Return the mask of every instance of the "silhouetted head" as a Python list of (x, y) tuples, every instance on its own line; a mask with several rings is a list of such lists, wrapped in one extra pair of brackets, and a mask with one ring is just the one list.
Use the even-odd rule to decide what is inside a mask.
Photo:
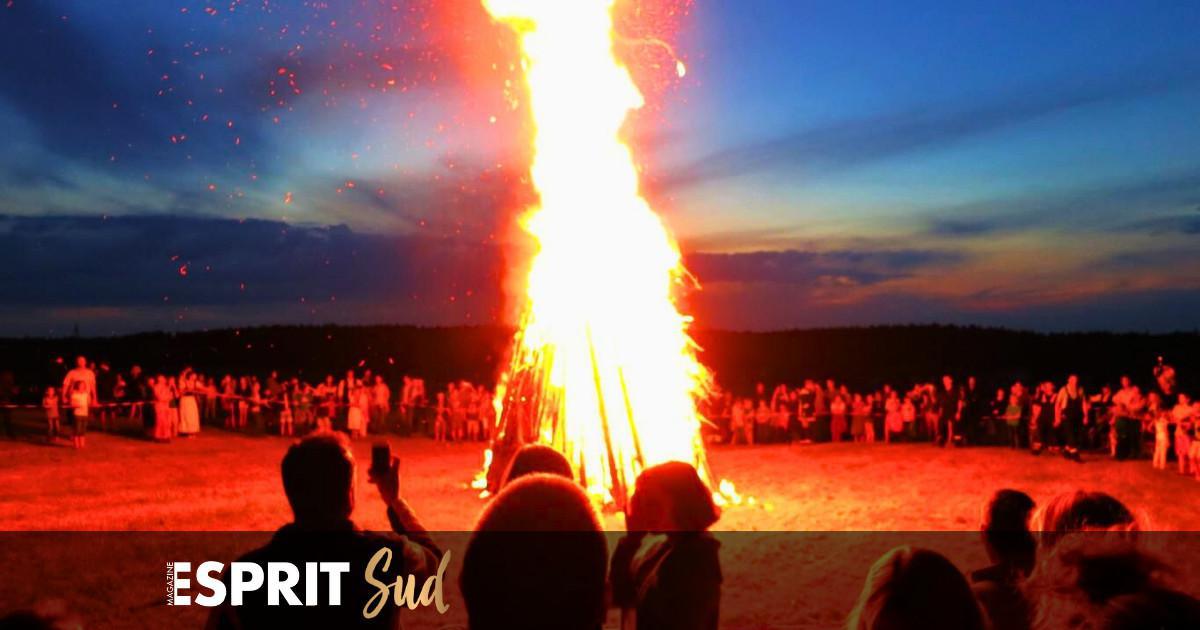
[(1184, 593), (1164, 588), (1150, 588), (1134, 594), (1124, 595), (1111, 599), (1098, 616), (1096, 627), (1100, 630), (1141, 630), (1147, 628), (1153, 628), (1157, 630), (1192, 630), (1200, 627), (1200, 600)]
[(1112, 496), (1102, 492), (1087, 492), (1079, 490), (1058, 495), (1045, 505), (1040, 518), (1041, 542), (1043, 547), (1048, 548), (1052, 547), (1067, 533), (1081, 531), (1135, 531), (1139, 528), (1136, 517), (1125, 505)]
[(630, 518), (634, 529), (657, 532), (686, 531), (704, 531), (718, 520), (720, 513), (713, 501), (711, 489), (702, 481), (692, 465), (681, 462), (668, 462), (645, 469), (637, 478), (636, 489), (630, 501)]
[(1140, 549), (1133, 540), (1110, 533), (1075, 533), (1064, 539), (1042, 560), (1028, 582), (1026, 589), (1035, 607), (1034, 627), (1040, 629), (1072, 627), (1116, 630), (1153, 629), (1179, 629), (1200, 627), (1200, 601), (1167, 588), (1164, 581), (1172, 572), (1163, 562)]
[(355, 460), (349, 448), (349, 441), (342, 433), (318, 433), (298, 441), (290, 447), (282, 462), (282, 476), (285, 493), (291, 506), (297, 524), (319, 526), (343, 521), (351, 516), (354, 506)]
[(847, 623), (848, 630), (984, 630), (986, 626), (983, 614), (967, 581), (960, 571), (945, 557), (933, 551), (902, 546), (887, 552), (870, 569), (862, 591)]
[(995, 493), (986, 507), (982, 524), (984, 543), (992, 562), (1003, 563), (1020, 570), (1025, 576), (1032, 572), (1036, 553), (1036, 543), (1029, 527), (1029, 522), (1035, 503), (1026, 493), (1015, 490), (1003, 489)]
[(517, 451), (509, 465), (504, 476), (503, 486), (527, 475), (538, 473), (544, 473), (556, 475), (570, 479), (574, 479), (574, 474), (568, 460), (556, 450), (548, 446), (540, 444), (527, 444)]
[(548, 474), (530, 474), (505, 487), (483, 511), (464, 555), (459, 585), (466, 604), (469, 626), (473, 630), (520, 628), (536, 630), (597, 630), (605, 619), (607, 545), (597, 517), (584, 490), (568, 479)]

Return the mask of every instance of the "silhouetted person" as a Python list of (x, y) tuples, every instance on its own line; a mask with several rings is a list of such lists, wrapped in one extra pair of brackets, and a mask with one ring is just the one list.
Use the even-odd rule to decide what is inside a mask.
[(1098, 613), (1096, 627), (1100, 630), (1139, 630), (1147, 628), (1158, 630), (1193, 630), (1200, 627), (1200, 600), (1187, 594), (1164, 588), (1150, 588), (1136, 593), (1113, 598), (1107, 602), (1105, 608)]
[(12, 411), (10, 406), (18, 390), (13, 373), (7, 369), (0, 372), (0, 426), (7, 437), (12, 438), (16, 436), (12, 424)]
[(990, 619), (992, 630), (1022, 630), (1030, 627), (1031, 613), (1028, 602), (1022, 591), (1023, 582), (1033, 570), (1036, 556), (1036, 542), (1029, 528), (1029, 519), (1036, 504), (1026, 493), (1005, 488), (995, 493), (987, 506), (982, 526), (983, 543), (993, 565), (970, 573), (970, 578), (977, 598)]
[(951, 376), (945, 374), (942, 378), (942, 386), (937, 391), (935, 402), (938, 414), (937, 435), (937, 443), (942, 446), (953, 445), (955, 439), (961, 432), (961, 423), (963, 404), (963, 399), (960, 391), (955, 385)]
[(600, 523), (584, 490), (569, 479), (549, 474), (530, 474), (505, 486), (487, 507), (479, 519), (464, 555), (459, 585), (465, 601), (471, 630), (506, 630), (514, 627), (529, 630), (598, 630), (604, 622), (607, 545)]
[(635, 495), (631, 498), (627, 524), (629, 533), (618, 542), (612, 561), (612, 603), (622, 608), (622, 627), (628, 629), (677, 629), (682, 630), (715, 629), (718, 625), (722, 576), (719, 557), (719, 543), (706, 530), (719, 519), (719, 512), (712, 499), (712, 492), (699, 477), (693, 466), (679, 462), (671, 462), (645, 469), (637, 478)]
[(1041, 516), (1041, 546), (1047, 550), (1055, 546), (1062, 537), (1070, 532), (1089, 531), (1135, 531), (1139, 529), (1137, 520), (1131, 511), (1117, 499), (1103, 492), (1087, 492), (1079, 490), (1057, 495), (1043, 508)]
[(295, 520), (279, 529), (267, 545), (246, 555), (239, 560), (265, 565), (269, 561), (293, 562), (301, 569), (300, 583), (293, 588), (298, 595), (305, 593), (303, 563), (307, 561), (349, 561), (351, 566), (341, 583), (342, 605), (328, 606), (327, 577), (319, 579), (320, 606), (265, 606), (266, 588), (247, 594), (245, 605), (236, 607), (226, 605), (215, 609), (209, 621), (210, 628), (242, 628), (316, 627), (331, 628), (351, 627), (398, 628), (398, 609), (389, 602), (374, 619), (364, 619), (363, 607), (376, 591), (363, 578), (369, 560), (385, 546), (393, 551), (390, 566), (385, 572), (378, 566), (373, 574), (382, 582), (390, 584), (399, 576), (416, 575), (418, 590), (428, 577), (437, 573), (442, 554), (399, 493), (399, 459), (393, 456), (388, 471), (372, 472), (372, 480), (386, 505), (394, 534), (361, 531), (352, 519), (355, 505), (356, 464), (344, 434), (319, 433), (294, 443), (282, 461), (283, 486)]
[(548, 446), (540, 444), (527, 444), (519, 449), (512, 459), (504, 476), (503, 486), (525, 476), (536, 473), (545, 473), (557, 475), (571, 480), (575, 477), (568, 460), (556, 450)]
[(984, 630), (987, 626), (982, 612), (965, 577), (948, 559), (934, 551), (901, 546), (886, 553), (871, 567), (858, 600), (848, 619), (847, 630)]
[(1163, 579), (1173, 571), (1164, 562), (1142, 551), (1130, 538), (1094, 532), (1073, 534), (1059, 543), (1051, 553), (1041, 560), (1029, 583), (1029, 591), (1035, 599), (1036, 612), (1034, 627), (1040, 630), (1067, 628), (1085, 628), (1101, 630), (1179, 630), (1200, 628), (1200, 600), (1169, 588)]

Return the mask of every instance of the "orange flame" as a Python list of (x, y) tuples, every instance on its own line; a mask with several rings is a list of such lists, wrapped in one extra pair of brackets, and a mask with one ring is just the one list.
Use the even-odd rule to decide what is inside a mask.
[(516, 340), (510, 370), (497, 395), (502, 404), (530, 403), (524, 390), (513, 397), (514, 378), (532, 372), (538, 397), (550, 401), (521, 417), (534, 429), (522, 440), (548, 443), (565, 454), (593, 496), (622, 504), (641, 469), (667, 461), (691, 462), (708, 479), (696, 399), (708, 376), (695, 357), (687, 329), (690, 319), (676, 310), (671, 292), (683, 275), (679, 251), (659, 217), (639, 193), (638, 174), (629, 147), (618, 137), (629, 111), (642, 107), (643, 98), (628, 72), (613, 55), (612, 0), (482, 0), (489, 13), (518, 32), (535, 131), (531, 176), (541, 203), (524, 218), (523, 225), (539, 245), (528, 276), (523, 327)]

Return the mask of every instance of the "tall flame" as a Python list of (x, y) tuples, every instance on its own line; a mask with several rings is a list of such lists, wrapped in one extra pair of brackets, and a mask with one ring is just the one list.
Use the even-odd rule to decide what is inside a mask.
[(501, 431), (516, 440), (548, 443), (565, 454), (592, 494), (622, 505), (641, 469), (670, 460), (695, 464), (703, 479), (708, 477), (695, 398), (707, 376), (695, 358), (687, 330), (689, 320), (675, 308), (671, 292), (683, 274), (679, 251), (659, 218), (639, 192), (638, 174), (629, 148), (619, 137), (628, 112), (644, 105), (641, 93), (613, 53), (612, 0), (482, 0), (492, 17), (513, 27), (519, 35), (535, 133), (531, 177), (541, 202), (523, 221), (539, 246), (528, 275), (526, 311), (501, 394)]

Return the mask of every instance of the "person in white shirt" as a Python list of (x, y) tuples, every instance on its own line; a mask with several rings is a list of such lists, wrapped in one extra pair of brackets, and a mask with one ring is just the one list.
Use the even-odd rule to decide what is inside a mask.
[(90, 369), (84, 356), (79, 356), (76, 360), (76, 367), (68, 371), (64, 379), (61, 391), (65, 403), (70, 404), (70, 399), (75, 393), (77, 384), (83, 384), (85, 393), (89, 396), (89, 404), (94, 405), (98, 402), (96, 384), (96, 376), (94, 371)]
[(84, 447), (91, 402), (94, 398), (83, 381), (75, 381), (74, 388), (69, 397), (69, 404), (72, 410), (74, 425), (73, 443), (75, 448), (79, 449)]

